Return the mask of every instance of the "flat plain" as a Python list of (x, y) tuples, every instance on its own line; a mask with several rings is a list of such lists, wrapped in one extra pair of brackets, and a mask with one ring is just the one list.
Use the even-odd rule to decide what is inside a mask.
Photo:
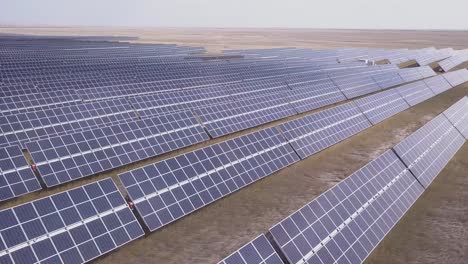
[[(299, 208), (403, 139), (467, 94), (468, 84), (465, 83), (396, 115), (369, 129), (321, 152), (276, 173), (159, 230), (97, 260), (96, 263), (215, 263)], [(0, 27), (1, 33), (53, 35), (108, 36), (137, 36), (135, 42), (150, 43), (171, 43), (206, 47), (209, 52), (218, 52), (223, 49), (242, 48), (296, 47), (318, 49), (346, 47), (394, 48), (452, 47), (456, 49), (468, 49), (468, 32), (456, 31), (412, 31), (330, 30), (286, 29), (178, 29), (144, 28), (66, 28)], [(468, 256), (468, 191), (468, 145), (466, 144), (365, 262), (370, 263), (465, 263)], [(277, 124), (276, 122), (221, 138), (105, 173), (56, 188), (26, 196), (0, 205), (2, 209), (107, 177), (113, 177), (118, 183), (117, 174), (203, 146)]]

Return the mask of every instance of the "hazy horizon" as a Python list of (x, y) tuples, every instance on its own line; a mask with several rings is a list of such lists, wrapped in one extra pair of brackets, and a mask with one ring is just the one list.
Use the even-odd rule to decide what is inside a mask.
[(315, 3), (309, 0), (297, 0), (292, 2), (259, 0), (254, 1), (242, 0), (233, 1), (221, 0), (181, 0), (165, 1), (137, 0), (130, 2), (123, 0), (102, 0), (98, 1), (84, 0), (77, 2), (67, 2), (56, 0), (45, 0), (41, 1), (27, 0), (0, 0), (0, 25), (13, 26), (45, 27), (49, 26), (58, 27), (84, 26), (89, 27), (122, 27), (195, 28), (261, 28), (340, 29), (451, 30), (468, 30), (468, 22), (464, 18), (468, 9), (468, 1), (458, 0), (448, 0), (443, 3), (432, 0), (414, 0), (410, 1), (400, 0), (361, 0), (349, 1), (331, 0)]

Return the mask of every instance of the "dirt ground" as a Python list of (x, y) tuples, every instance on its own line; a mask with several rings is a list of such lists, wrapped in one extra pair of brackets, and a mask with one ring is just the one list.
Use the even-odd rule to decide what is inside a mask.
[[(226, 256), (314, 198), (400, 141), (458, 100), (468, 92), (468, 83), (446, 92), (401, 113), (342, 142), (247, 187), (145, 237), (129, 244), (97, 260), (96, 263), (191, 263), (196, 264), (215, 263)], [(326, 48), (339, 47), (356, 47), (419, 48), (431, 46), (439, 47), (468, 48), (468, 32), (394, 31), (290, 30), (251, 30), (165, 29), (143, 29), (63, 28), (0, 28), (0, 32), (72, 35), (101, 35), (140, 36), (140, 42), (158, 42), (205, 46), (213, 52), (225, 48), (292, 47)], [(369, 257), (366, 263), (465, 263), (468, 256), (468, 232), (467, 228), (468, 178), (468, 144), (465, 145), (409, 211)], [(117, 174), (135, 168), (200, 147), (260, 129), (256, 128), (208, 142), (72, 183), (0, 204), (1, 209), (62, 191), (107, 177), (113, 177), (118, 183)]]

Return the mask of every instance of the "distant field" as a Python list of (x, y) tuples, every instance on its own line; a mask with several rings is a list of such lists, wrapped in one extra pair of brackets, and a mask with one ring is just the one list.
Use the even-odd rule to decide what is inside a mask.
[[(173, 264), (185, 263), (196, 264), (215, 263), (258, 235), (314, 198), (397, 143), (457, 101), (468, 92), (468, 83), (448, 91), (394, 116), (363, 132), (270, 176), (168, 226), (97, 260), (96, 263), (154, 263)], [(463, 49), (468, 48), (468, 31), (403, 31), (276, 29), (187, 29), (131, 28), (64, 28), (0, 27), (0, 33), (32, 34), (39, 35), (132, 36), (140, 37), (136, 42), (151, 43), (173, 43), (184, 45), (204, 46), (211, 52), (218, 52), (223, 49), (244, 48), (297, 47), (319, 49), (344, 47), (395, 48), (420, 48), (429, 47)], [(468, 263), (468, 232), (466, 226), (468, 222), (467, 204), (468, 200), (468, 145), (466, 144), (367, 260), (367, 263)], [(66, 189), (73, 185), (77, 186), (109, 176), (116, 178), (118, 173), (187, 151), (185, 149), (170, 154), (102, 174), (95, 177), (72, 183)], [(10, 203), (5, 203), (0, 208), (18, 204), (21, 199)], [(253, 131), (253, 129), (228, 136), (233, 137)], [(38, 197), (51, 194), (43, 191)], [(275, 125), (268, 124), (254, 130)], [(61, 191), (60, 187), (51, 192)]]
[(212, 51), (217, 51), (230, 48), (259, 48), (282, 47), (304, 47), (318, 49), (342, 47), (405, 48), (420, 48), (432, 46), (439, 48), (448, 47), (459, 49), (468, 48), (468, 31), (420, 31), (410, 30), (406, 31), (396, 30), (324, 30), (302, 29), (209, 29), (199, 28), (195, 29), (183, 28), (117, 28), (83, 27), (78, 28), (62, 27), (53, 28), (41, 27), (37, 28), (31, 27), (0, 27), (0, 32), (9, 33), (47, 35), (76, 35), (99, 36), (105, 35), (120, 36), (135, 36), (141, 38), (136, 42), (159, 43), (174, 43), (178, 44), (203, 46)]

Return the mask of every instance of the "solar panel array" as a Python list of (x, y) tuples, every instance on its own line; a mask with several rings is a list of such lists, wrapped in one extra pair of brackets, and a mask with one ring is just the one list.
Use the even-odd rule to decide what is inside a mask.
[(48, 187), (53, 186), (88, 176), (158, 155), (203, 141), (208, 140), (208, 136), (194, 118), (191, 112), (181, 112), (162, 116), (158, 116), (146, 119), (70, 134), (49, 138), (33, 142), (25, 143), (28, 148), (41, 176)]
[(137, 220), (129, 208), (112, 180), (108, 178), (103, 180), (11, 208), (0, 211), (0, 263), (82, 263), (87, 262), (121, 246), (144, 235), (143, 231)]
[(152, 231), (160, 228), (165, 225), (207, 205), (216, 200), (228, 195), (297, 161), (298, 157), (276, 129), (269, 128), (194, 151), (131, 171), (119, 175), (122, 183), (147, 227)]
[(449, 72), (443, 74), (444, 78), (453, 86), (461, 85), (462, 84), (466, 82), (468, 82), (468, 70), (466, 69), (462, 69), (457, 71)]
[(459, 51), (452, 56), (439, 62), (438, 61), (439, 66), (443, 69), (444, 72), (448, 72), (450, 70), (467, 61), (468, 61), (468, 50), (462, 50), (460, 51)]
[(251, 264), (255, 263), (260, 264), (283, 264), (283, 262), (278, 254), (263, 233), (252, 241), (248, 243), (243, 246), (238, 250), (217, 264)]
[(466, 141), (463, 137), (444, 115), (440, 115), (394, 147), (396, 152), (421, 183), (425, 187), (429, 186), (434, 179)]
[(42, 189), (30, 166), (26, 160), (20, 148), (13, 144), (12, 146), (0, 148), (0, 202), (29, 193)]
[(381, 156), (345, 179), (294, 213), (271, 228), (270, 232), (275, 241), (290, 263), (362, 263), (366, 258), (421, 194), (424, 190), (399, 159), (392, 151), (387, 151)]
[[(0, 211), (0, 263), (85, 263), (144, 235), (142, 223), (152, 232), (162, 227), (279, 170), (343, 140), (399, 112), (468, 80), (468, 71), (459, 71), (438, 77), (430, 67), (400, 69), (395, 65), (375, 65), (368, 60), (378, 59), (393, 61), (418, 58), (420, 63), (437, 59), (453, 51), (432, 48), (414, 51), (396, 50), (343, 49), (322, 51), (289, 48), (268, 50), (228, 51), (216, 58), (203, 54), (204, 48), (68, 39), (37, 39), (1, 36), (0, 41), (0, 202), (103, 172), (215, 138), (372, 93), (375, 94), (268, 128), (195, 150), (120, 174), (119, 178), (136, 210), (132, 212), (112, 180), (107, 179)], [(274, 238), (261, 235), (219, 263), (281, 263), (291, 256), (283, 252), (278, 253)], [(384, 173), (385, 193), (377, 192), (383, 197), (400, 192), (402, 198), (390, 206), (393, 213), (403, 213), (417, 197), (416, 184), (406, 179), (411, 173), (406, 169), (395, 176), (396, 170)], [(455, 137), (455, 127), (442, 134), (439, 130), (432, 133), (446, 147), (439, 158), (434, 156), (440, 147), (433, 147), (419, 156), (409, 168), (415, 171), (425, 159), (432, 158), (437, 164), (431, 167), (431, 179), (420, 178), (429, 182), (461, 143), (460, 137)], [(328, 251), (334, 257), (351, 259), (355, 253), (360, 259), (373, 249), (360, 238), (340, 255), (336, 255), (332, 243), (322, 244), (322, 248), (312, 247), (306, 257), (326, 260)], [(446, 115), (461, 132), (466, 128), (463, 102), (446, 111)], [(400, 216), (384, 213), (372, 224), (384, 230), (380, 225), (383, 220), (389, 228)], [(384, 201), (374, 195), (369, 197), (378, 206)], [(382, 91), (412, 81), (418, 81), (403, 87)], [(303, 251), (302, 245), (291, 237), (298, 250)], [(393, 157), (386, 157), (381, 163), (393, 161)], [(447, 138), (457, 138), (447, 144)], [(362, 237), (371, 238), (364, 231)]]
[(467, 139), (468, 139), (468, 97), (465, 96), (459, 101), (444, 112), (444, 114), (448, 119), (463, 136)]
[(370, 122), (366, 118), (359, 110), (355, 103), (351, 102), (297, 119), (279, 125), (279, 128), (282, 132), (287, 140), (302, 159), (314, 154), (351, 136), (371, 126)]
[[(468, 128), (468, 119), (464, 110), (468, 107), (468, 97), (464, 97), (443, 113), (432, 120), (395, 146), (392, 150), (387, 151), (316, 198), (269, 229), (266, 237), (271, 237), (269, 241), (286, 263), (362, 263), (408, 210), (466, 141), (445, 116), (460, 126)], [(257, 259), (253, 263), (264, 263)]]

